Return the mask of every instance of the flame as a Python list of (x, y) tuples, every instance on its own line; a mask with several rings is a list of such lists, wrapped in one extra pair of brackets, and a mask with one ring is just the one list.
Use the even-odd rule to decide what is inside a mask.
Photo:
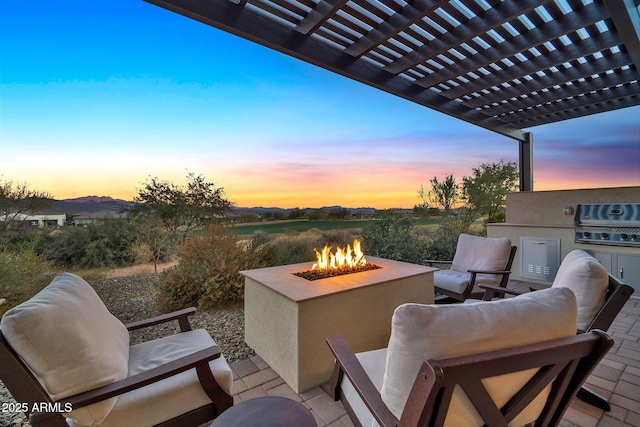
[(323, 270), (338, 269), (348, 267), (364, 266), (367, 263), (361, 248), (360, 240), (356, 239), (353, 243), (353, 250), (349, 244), (345, 250), (339, 246), (338, 246), (335, 253), (331, 253), (331, 246), (325, 246), (320, 253), (314, 248), (317, 260), (318, 261), (312, 265), (312, 270)]

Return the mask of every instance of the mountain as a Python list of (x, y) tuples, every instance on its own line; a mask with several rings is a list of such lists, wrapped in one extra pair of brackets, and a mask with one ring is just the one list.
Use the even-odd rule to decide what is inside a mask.
[(108, 196), (86, 196), (70, 199), (65, 199), (61, 202), (72, 203), (101, 203), (116, 202), (120, 202), (123, 200), (114, 199)]
[(108, 196), (86, 196), (77, 198), (54, 201), (52, 210), (58, 213), (64, 213), (72, 215), (82, 213), (93, 213), (101, 211), (108, 211), (119, 212), (124, 208), (130, 206), (131, 202), (118, 199), (114, 199)]
[[(105, 196), (90, 195), (81, 197), (61, 200), (54, 200), (52, 207), (45, 210), (49, 213), (64, 213), (72, 215), (100, 212), (104, 211), (118, 213), (124, 208), (131, 206), (132, 202)], [(244, 212), (262, 215), (266, 212), (280, 212), (286, 215), (293, 210), (293, 208), (265, 207), (260, 206), (256, 207), (235, 207), (233, 210), (237, 212)], [(339, 209), (345, 209), (356, 215), (372, 215), (377, 210), (371, 207), (347, 208), (340, 206), (324, 206), (320, 208), (303, 208), (304, 211), (311, 212), (320, 209), (327, 211)]]

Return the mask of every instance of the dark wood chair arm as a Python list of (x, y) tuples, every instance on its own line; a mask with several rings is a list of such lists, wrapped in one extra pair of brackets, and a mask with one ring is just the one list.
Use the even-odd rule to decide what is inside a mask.
[(506, 274), (510, 274), (511, 272), (512, 271), (504, 270), (477, 270), (469, 269), (468, 272), (474, 274), (497, 274), (501, 275)]
[(425, 264), (435, 264), (433, 263), (442, 264), (452, 264), (453, 261), (449, 260), (450, 261), (440, 260), (423, 260), (422, 262)]
[(338, 335), (333, 335), (326, 338), (328, 344), (336, 359), (336, 364), (340, 366), (343, 372), (351, 382), (354, 388), (381, 427), (394, 426), (398, 425), (398, 419), (392, 414), (383, 401), (380, 394), (353, 352), (342, 336)]
[[(102, 386), (92, 390), (61, 399), (57, 402), (61, 408), (65, 408), (65, 404), (70, 403), (73, 409), (84, 407), (128, 392), (162, 380), (195, 367), (202, 364), (208, 364), (209, 361), (216, 359), (222, 355), (219, 346), (212, 346), (207, 348), (183, 357), (116, 382)], [(36, 417), (40, 414), (34, 414)]]
[(495, 297), (497, 293), (500, 297), (504, 297), (505, 294), (514, 295), (521, 295), (526, 292), (496, 286), (481, 284), (478, 286), (486, 291), (483, 297), (483, 300), (488, 301)]
[(517, 295), (521, 295), (528, 292), (525, 292), (513, 289), (505, 288), (496, 286), (481, 284), (478, 286), (483, 289), (503, 294)]
[(181, 332), (191, 331), (191, 328), (188, 317), (196, 313), (196, 308), (192, 307), (147, 319), (130, 323), (124, 326), (130, 331), (131, 331), (160, 324), (175, 320), (178, 320)]

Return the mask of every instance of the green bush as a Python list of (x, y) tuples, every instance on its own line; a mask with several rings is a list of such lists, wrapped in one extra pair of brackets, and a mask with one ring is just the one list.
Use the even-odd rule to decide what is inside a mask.
[(452, 260), (455, 254), (459, 235), (463, 233), (471, 234), (475, 234), (470, 231), (470, 223), (468, 218), (464, 217), (449, 219), (442, 223), (431, 235), (426, 248), (425, 259), (438, 260)]
[[(337, 229), (333, 230), (329, 230), (321, 232), (320, 239), (317, 245), (320, 246), (328, 245), (333, 247), (340, 246), (344, 248), (348, 245), (353, 245), (354, 239), (358, 238), (353, 231), (341, 229)], [(318, 251), (322, 248), (318, 247)]]
[(426, 238), (425, 234), (415, 227), (415, 223), (412, 218), (395, 215), (386, 215), (378, 219), (376, 219), (362, 229), (362, 242), (364, 254), (395, 260), (419, 264), (423, 261), (426, 248)]
[(244, 292), (244, 278), (238, 271), (262, 267), (261, 260), (255, 247), (250, 244), (243, 244), (227, 228), (218, 225), (207, 228), (203, 235), (188, 238), (180, 254), (180, 263), (169, 270), (160, 286), (159, 304), (163, 310), (174, 310), (192, 306), (197, 306), (204, 309), (210, 308), (230, 302), (242, 300)]
[(315, 259), (315, 254), (313, 250), (317, 245), (316, 238), (312, 237), (307, 233), (302, 234), (279, 236), (271, 240), (260, 246), (259, 254), (264, 266), (275, 266), (293, 264), (303, 262), (311, 261)]
[(320, 251), (326, 245), (331, 246), (333, 252), (339, 246), (345, 249), (348, 244), (352, 244), (355, 237), (353, 232), (346, 230), (332, 230), (322, 231), (315, 228), (302, 233), (294, 233), (273, 237), (262, 231), (258, 231), (253, 234), (251, 241), (253, 246), (257, 249), (263, 265), (268, 266), (275, 266), (292, 264), (312, 261), (316, 259), (314, 249)]
[(42, 289), (52, 280), (56, 273), (50, 263), (30, 249), (25, 249), (19, 252), (14, 252), (6, 250), (0, 250), (0, 298), (4, 298), (7, 300), (4, 304), (0, 305), (0, 315), (10, 308), (25, 301)]
[(135, 226), (125, 221), (115, 220), (108, 220), (103, 223), (86, 227), (72, 227), (55, 230), (43, 236), (38, 246), (39, 253), (57, 265), (69, 268), (92, 268), (118, 266), (132, 264), (135, 260), (135, 255), (132, 249), (137, 237), (137, 230)]

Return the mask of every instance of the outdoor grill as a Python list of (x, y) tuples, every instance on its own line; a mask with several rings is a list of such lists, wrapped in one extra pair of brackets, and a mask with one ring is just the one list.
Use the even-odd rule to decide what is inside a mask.
[(575, 228), (575, 242), (624, 246), (640, 246), (640, 203), (626, 203), (624, 204), (581, 204), (577, 206), (574, 222)]

